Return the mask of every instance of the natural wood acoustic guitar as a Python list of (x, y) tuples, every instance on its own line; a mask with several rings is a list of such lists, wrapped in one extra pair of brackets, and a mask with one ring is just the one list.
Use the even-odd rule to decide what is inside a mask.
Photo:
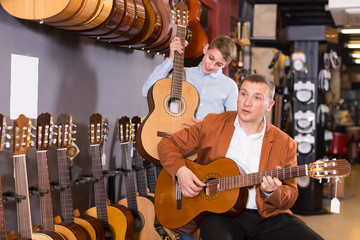
[(29, 188), (28, 183), (27, 173), (26, 158), (26, 154), (29, 148), (30, 143), (31, 129), (31, 120), (24, 115), (22, 113), (13, 123), (13, 150), (14, 154), (13, 158), (14, 164), (15, 190), (15, 194), (22, 197), (16, 200), (17, 213), (18, 225), (18, 232), (21, 238), (34, 239), (48, 239), (64, 240), (63, 236), (55, 232), (51, 231), (42, 231), (34, 233), (33, 232), (31, 216)]
[[(86, 215), (79, 217), (74, 217), (74, 212), (72, 194), (72, 181), (70, 177), (69, 160), (68, 156), (71, 152), (73, 141), (74, 139), (72, 138), (73, 130), (72, 115), (65, 113), (58, 115), (57, 122), (57, 150), (58, 170), (59, 182), (61, 189), (60, 194), (61, 215), (64, 223), (74, 223), (71, 224), (82, 231), (73, 231), (74, 235), (68, 236), (72, 239), (100, 239), (104, 237), (104, 229), (100, 221), (93, 217)], [(60, 228), (62, 228), (64, 224), (59, 224), (55, 226), (55, 231), (61, 232)]]
[[(149, 108), (149, 113), (141, 125), (137, 136), (136, 143), (140, 153), (145, 159), (159, 165), (159, 156), (157, 150), (157, 145), (163, 137), (178, 131), (184, 128), (183, 122), (191, 122), (197, 108), (199, 100), (199, 94), (194, 86), (187, 82), (183, 81), (184, 75), (184, 54), (175, 53), (173, 75), (172, 79), (167, 78), (158, 80), (149, 90), (147, 97)], [(178, 2), (175, 6), (175, 21), (177, 24), (177, 35), (181, 40), (183, 46), (185, 42), (187, 19), (187, 6), (182, 2)]]
[(148, 198), (136, 195), (135, 180), (135, 173), (132, 169), (131, 156), (133, 148), (132, 135), (133, 137), (132, 131), (131, 122), (129, 117), (123, 116), (119, 121), (119, 139), (121, 144), (122, 156), (123, 170), (125, 179), (126, 189), (126, 197), (117, 202), (122, 205), (127, 206), (133, 215), (134, 219), (133, 234), (133, 238), (138, 240), (153, 239), (162, 239), (158, 232), (156, 230), (154, 225), (155, 223), (155, 211), (153, 203)]
[(183, 196), (177, 183), (174, 182), (164, 168), (158, 177), (155, 194), (155, 205), (156, 215), (159, 221), (162, 225), (171, 229), (176, 229), (187, 232), (192, 232), (197, 228), (203, 218), (209, 212), (234, 216), (238, 215), (246, 205), (248, 193), (247, 187), (260, 184), (264, 176), (276, 177), (280, 180), (306, 176), (312, 177), (316, 179), (340, 177), (349, 175), (350, 171), (350, 165), (348, 161), (343, 159), (331, 160), (319, 160), (309, 164), (286, 168), (240, 175), (239, 169), (237, 165), (233, 160), (226, 158), (222, 158), (205, 165), (201, 165), (186, 159), (187, 165), (197, 176), (206, 185), (197, 197), (190, 198)]
[(91, 155), (92, 163), (93, 175), (96, 179), (94, 184), (95, 200), (95, 207), (88, 209), (85, 213), (85, 215), (96, 217), (103, 225), (106, 231), (105, 239), (123, 240), (124, 239), (132, 239), (133, 218), (131, 212), (125, 207), (118, 204), (114, 204), (110, 206), (107, 206), (106, 199), (106, 195), (104, 177), (102, 168), (101, 151), (101, 145), (106, 135), (106, 126), (104, 125), (103, 116), (98, 113), (90, 116), (89, 134)]
[[(4, 212), (3, 199), (2, 192), (1, 175), (0, 178), (0, 239), (7, 240), (7, 236), (6, 229)], [(0, 114), (0, 153), (2, 153), (4, 149), (5, 143), (5, 134), (7, 126), (6, 121), (6, 116), (2, 114)]]

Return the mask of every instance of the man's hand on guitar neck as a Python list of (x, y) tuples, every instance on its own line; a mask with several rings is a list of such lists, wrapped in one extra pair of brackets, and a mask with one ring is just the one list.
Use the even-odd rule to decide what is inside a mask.
[[(260, 190), (261, 190), (265, 193), (270, 194), (276, 190), (282, 185), (282, 183), (279, 179), (275, 177), (273, 178), (270, 176), (264, 176), (262, 180), (263, 180), (260, 186)], [(281, 169), (281, 167), (277, 166), (276, 169)]]
[(191, 126), (202, 121), (202, 120), (197, 119), (193, 117), (192, 116), (192, 121), (194, 122), (182, 122), (183, 125)]
[(183, 166), (176, 172), (177, 181), (184, 196), (189, 197), (194, 197), (198, 195), (205, 185), (205, 183), (201, 182), (197, 177), (188, 167), (184, 166)]

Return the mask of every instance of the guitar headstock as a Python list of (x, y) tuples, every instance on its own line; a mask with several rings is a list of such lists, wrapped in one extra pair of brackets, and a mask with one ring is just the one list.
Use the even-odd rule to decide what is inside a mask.
[(179, 2), (175, 4), (174, 13), (174, 19), (175, 23), (179, 26), (183, 26), (186, 27), (188, 23), (188, 8), (186, 4), (184, 2), (180, 1)]
[(5, 144), (6, 128), (7, 128), (6, 121), (6, 116), (2, 114), (0, 114), (0, 153), (3, 152)]
[(118, 133), (120, 142), (122, 143), (126, 143), (130, 142), (132, 134), (131, 133), (131, 125), (130, 118), (126, 116), (124, 116), (120, 118), (118, 122), (118, 128), (119, 132)]
[(343, 159), (335, 159), (329, 160), (325, 159), (327, 160), (318, 160), (315, 162), (309, 164), (309, 170), (308, 168), (309, 173), (308, 175), (316, 179), (330, 178), (341, 177), (345, 177), (349, 175), (351, 170), (351, 168), (350, 164), (347, 160)]
[(106, 127), (102, 115), (98, 113), (94, 114), (93, 113), (90, 117), (89, 128), (89, 134), (90, 144), (101, 144), (106, 136)]
[(132, 131), (132, 136), (133, 134), (132, 138), (135, 143), (136, 136), (139, 128), (140, 128), (141, 122), (141, 118), (137, 116), (135, 116), (131, 119)]
[(73, 133), (72, 128), (73, 124), (72, 121), (72, 117), (71, 115), (67, 113), (62, 113), (64, 114), (59, 115), (57, 119), (57, 128), (58, 126), (57, 135), (57, 147), (60, 148), (67, 148), (71, 145), (73, 141), (72, 134)]
[(31, 120), (24, 115), (22, 113), (15, 121), (14, 119), (13, 128), (13, 147), (14, 155), (19, 155), (26, 154), (29, 148), (30, 142), (30, 138), (32, 134), (31, 131), (32, 123), (31, 125)]
[(36, 141), (36, 146), (37, 150), (47, 150), (51, 147), (53, 138), (53, 130), (54, 124), (52, 115), (48, 113), (43, 113), (38, 116), (37, 120)]

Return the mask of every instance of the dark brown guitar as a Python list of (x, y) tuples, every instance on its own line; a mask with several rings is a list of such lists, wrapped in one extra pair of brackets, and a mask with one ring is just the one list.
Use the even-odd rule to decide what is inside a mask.
[[(79, 217), (74, 218), (74, 212), (72, 194), (72, 181), (70, 177), (69, 161), (68, 154), (71, 149), (73, 141), (72, 135), (73, 133), (72, 126), (73, 128), (72, 118), (71, 114), (64, 113), (59, 115), (57, 119), (57, 124), (58, 128), (57, 135), (57, 153), (58, 167), (59, 183), (61, 187), (60, 194), (61, 214), (63, 219), (65, 223), (75, 223), (77, 229), (73, 230), (74, 236), (71, 236), (71, 238), (80, 239), (90, 239), (94, 240), (104, 237), (104, 229), (100, 221), (93, 217), (86, 215)], [(59, 225), (55, 226), (55, 231), (61, 231), (57, 229), (63, 225)]]
[[(137, 136), (136, 143), (140, 153), (145, 159), (158, 165), (160, 164), (157, 150), (157, 146), (161, 139), (163, 137), (178, 131), (184, 128), (183, 122), (191, 122), (198, 105), (199, 99), (199, 95), (195, 87), (187, 82), (183, 81), (184, 54), (175, 53), (173, 75), (173, 79), (161, 79), (154, 84), (149, 90), (147, 98), (149, 107), (149, 113), (143, 122), (139, 130), (139, 134)], [(182, 44), (185, 44), (185, 39), (187, 19), (187, 7), (183, 2), (179, 2), (175, 6), (177, 29), (177, 35), (181, 40)]]
[(340, 177), (344, 177), (350, 175), (350, 165), (348, 161), (343, 159), (333, 160), (319, 160), (310, 164), (261, 172), (240, 175), (238, 167), (233, 160), (226, 158), (222, 158), (206, 165), (201, 165), (186, 159), (187, 165), (206, 185), (199, 195), (193, 198), (183, 197), (179, 186), (175, 184), (164, 168), (158, 177), (155, 194), (155, 205), (156, 215), (159, 221), (162, 225), (171, 229), (176, 229), (180, 228), (184, 231), (192, 232), (196, 227), (207, 212), (220, 213), (225, 213), (229, 216), (236, 216), (241, 212), (246, 204), (248, 192), (246, 187), (261, 184), (263, 176), (267, 176), (276, 177), (280, 180), (306, 176), (318, 179)]
[(90, 116), (89, 133), (93, 174), (96, 180), (94, 184), (95, 202), (96, 207), (91, 208), (86, 211), (85, 214), (95, 217), (101, 222), (107, 231), (106, 235), (106, 239), (122, 240), (125, 239), (132, 239), (133, 218), (131, 212), (125, 207), (118, 204), (115, 204), (111, 206), (107, 206), (106, 199), (106, 195), (104, 179), (102, 168), (101, 155), (101, 143), (103, 142), (105, 135), (105, 128), (102, 114), (97, 113)]

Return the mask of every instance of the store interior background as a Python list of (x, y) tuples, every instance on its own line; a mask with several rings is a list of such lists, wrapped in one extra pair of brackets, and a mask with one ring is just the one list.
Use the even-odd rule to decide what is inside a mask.
[[(6, 116), (10, 116), (10, 105), (11, 53), (39, 58), (38, 114), (49, 111), (55, 118), (62, 113), (70, 113), (77, 127), (75, 136), (80, 152), (73, 163), (82, 169), (81, 175), (91, 174), (91, 161), (89, 153), (88, 127), (89, 117), (94, 113), (101, 113), (109, 124), (108, 139), (105, 144), (105, 153), (108, 159), (103, 169), (114, 169), (122, 166), (121, 151), (117, 131), (117, 120), (123, 116), (144, 116), (148, 114), (147, 100), (141, 95), (142, 85), (154, 68), (164, 60), (163, 55), (116, 46), (67, 31), (30, 21), (14, 18), (0, 6), (0, 84), (0, 112)], [(245, 67), (251, 72), (270, 74), (276, 77), (277, 73), (267, 68), (277, 48), (285, 54), (289, 55), (294, 51), (293, 42), (282, 37), (288, 27), (305, 26), (324, 26), (338, 30), (341, 26), (337, 26), (329, 9), (327, 0), (247, 0), (242, 11), (243, 20), (249, 22), (249, 35), (251, 46), (243, 49)], [(334, 48), (343, 62), (342, 68), (334, 69), (331, 91), (326, 97), (326, 103), (334, 109), (348, 110), (355, 125), (359, 124), (358, 110), (360, 95), (360, 68), (349, 55), (351, 51), (343, 46), (350, 40), (359, 40), (360, 36), (339, 34), (337, 43), (333, 42), (320, 41), (319, 59), (322, 53)], [(202, 0), (203, 10), (201, 21), (210, 41), (216, 36), (222, 34), (236, 36), (236, 26), (239, 19), (239, 0)], [(275, 38), (258, 38), (252, 37), (253, 16), (254, 4), (277, 4)], [(14, 190), (12, 151), (7, 149), (0, 156), (0, 172), (4, 192)], [(73, 186), (74, 207), (82, 213), (89, 208), (93, 201), (90, 197), (91, 182)], [(27, 153), (27, 163), (30, 186), (37, 186), (36, 167), (36, 150), (33, 146)], [(7, 230), (17, 230), (15, 201), (9, 201), (4, 204)], [(49, 151), (50, 169), (52, 182), (57, 180), (56, 149), (54, 145)], [(35, 194), (31, 199), (32, 219), (34, 224), (40, 224), (39, 199)], [(251, 59), (251, 48), (265, 49), (267, 55), (261, 60)], [(123, 184), (119, 175), (117, 183), (115, 198), (119, 199), (125, 195)], [(55, 216), (60, 213), (58, 192), (54, 191), (53, 195)], [(188, 65), (195, 64), (199, 59), (186, 61)], [(336, 123), (330, 127), (335, 131), (339, 127)], [(229, 68), (227, 72), (232, 74), (233, 69)], [(359, 184), (356, 179), (351, 182)], [(356, 171), (356, 161), (353, 167)]]

